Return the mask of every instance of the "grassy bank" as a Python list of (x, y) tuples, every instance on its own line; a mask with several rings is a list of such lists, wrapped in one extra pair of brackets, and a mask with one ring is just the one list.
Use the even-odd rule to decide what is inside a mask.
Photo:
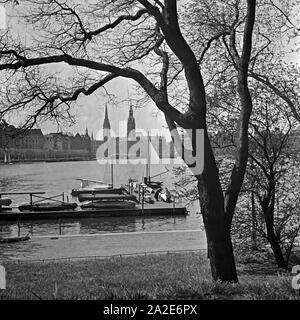
[(280, 272), (270, 264), (262, 261), (247, 261), (247, 265), (242, 261), (238, 262), (239, 284), (222, 284), (211, 281), (210, 271), (207, 259), (202, 255), (194, 253), (188, 254), (173, 254), (149, 256), (142, 256), (113, 259), (64, 262), (32, 263), (15, 263), (11, 262), (4, 264), (7, 272), (7, 290), (0, 290), (0, 299), (300, 299), (299, 293), (291, 288), (291, 274)]

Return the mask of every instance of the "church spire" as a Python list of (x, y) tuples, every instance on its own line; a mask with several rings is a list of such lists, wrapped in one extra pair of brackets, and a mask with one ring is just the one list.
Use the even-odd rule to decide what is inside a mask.
[(111, 129), (110, 124), (110, 122), (108, 116), (107, 105), (106, 103), (105, 112), (105, 116), (103, 124), (103, 130), (109, 130)]
[(131, 104), (130, 103), (129, 116), (131, 119), (133, 116), (133, 109)]
[(133, 115), (133, 109), (131, 103), (130, 105), (129, 112), (129, 116), (127, 122), (127, 136), (131, 141), (131, 139), (135, 140), (135, 119)]

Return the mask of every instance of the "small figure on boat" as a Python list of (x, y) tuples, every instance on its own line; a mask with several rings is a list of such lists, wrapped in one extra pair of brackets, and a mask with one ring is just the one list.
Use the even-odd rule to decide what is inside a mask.
[(159, 195), (162, 190), (162, 188), (160, 188), (156, 190), (154, 196), (154, 198), (157, 200), (155, 201), (159, 201)]
[(172, 202), (171, 198), (171, 194), (169, 190), (166, 188), (162, 188), (158, 189), (155, 193), (154, 198), (155, 196), (156, 201), (163, 201), (168, 203)]

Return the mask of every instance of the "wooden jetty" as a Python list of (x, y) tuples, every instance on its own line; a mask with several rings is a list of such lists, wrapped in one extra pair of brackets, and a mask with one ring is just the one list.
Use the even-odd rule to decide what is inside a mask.
[(152, 204), (144, 204), (143, 208), (139, 203), (135, 208), (126, 209), (122, 208), (112, 209), (82, 209), (78, 208), (74, 210), (55, 211), (31, 212), (21, 212), (17, 210), (4, 211), (0, 212), (0, 222), (9, 221), (34, 220), (68, 219), (94, 218), (103, 217), (107, 217), (140, 216), (140, 217), (144, 216), (175, 215), (173, 216), (183, 215), (187, 215), (187, 211), (186, 207), (180, 206), (176, 206), (174, 207), (172, 203), (156, 203)]

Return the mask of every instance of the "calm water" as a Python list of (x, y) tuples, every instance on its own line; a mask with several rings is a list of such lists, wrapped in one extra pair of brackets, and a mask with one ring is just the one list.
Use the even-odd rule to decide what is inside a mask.
[[(16, 192), (45, 191), (47, 196), (53, 196), (64, 192), (71, 201), (70, 191), (80, 186), (80, 182), (75, 180), (77, 178), (83, 178), (110, 182), (110, 165), (101, 165), (95, 161), (77, 162), (41, 163), (0, 165), (0, 192)], [(190, 213), (187, 217), (164, 217), (146, 218), (128, 217), (106, 218), (73, 220), (35, 221), (20, 222), (21, 234), (25, 234), (29, 233), (35, 236), (44, 235), (65, 234), (90, 234), (112, 232), (134, 232), (138, 231), (179, 230), (199, 229), (202, 224), (200, 215), (196, 214), (198, 210), (197, 205), (189, 207)], [(134, 178), (141, 181), (146, 168), (142, 165), (121, 165), (114, 165), (114, 185), (126, 184), (129, 178)], [(0, 236), (15, 236), (18, 232), (18, 227), (16, 223), (0, 222)], [(171, 171), (166, 174), (157, 177), (156, 180), (163, 180), (167, 186), (171, 189), (174, 178)], [(27, 203), (29, 199), (28, 196), (10, 196), (13, 201), (13, 206), (17, 206), (23, 203)], [(159, 165), (153, 165), (151, 175), (154, 175), (165, 171), (165, 166)], [(172, 169), (169, 165), (168, 169)]]

